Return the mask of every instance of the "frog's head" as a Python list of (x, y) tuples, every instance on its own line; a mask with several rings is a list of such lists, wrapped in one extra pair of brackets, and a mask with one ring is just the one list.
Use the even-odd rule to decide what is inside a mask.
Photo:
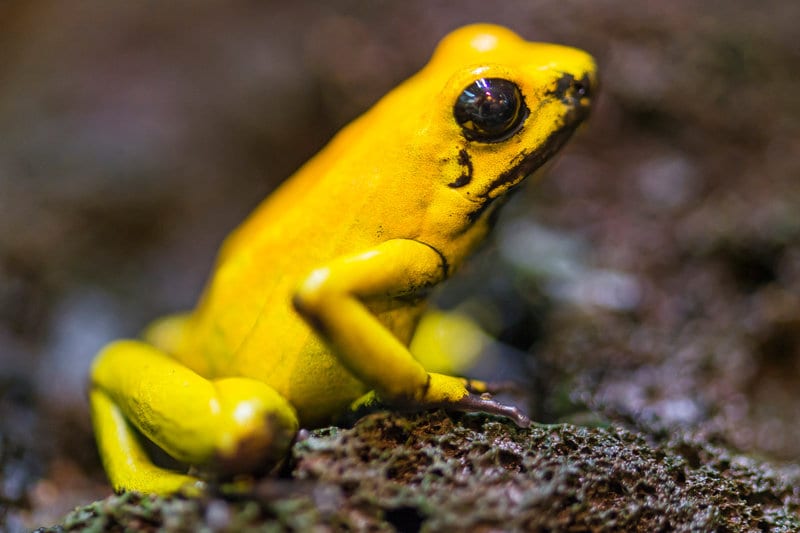
[(337, 202), (357, 210), (357, 227), (370, 239), (404, 238), (418, 240), (434, 247), (453, 264), (457, 264), (484, 235), (490, 216), (515, 187), (545, 164), (564, 144), (587, 115), (597, 82), (595, 63), (589, 54), (569, 47), (525, 41), (508, 29), (483, 23), (457, 29), (444, 38), (425, 67), (379, 101), (372, 109), (340, 133), (324, 152), (305, 168), (308, 174), (324, 176), (321, 188), (326, 203), (336, 194)]
[(506, 28), (489, 25), (471, 25), (449, 34), (440, 44), (426, 69), (439, 74), (448, 70), (443, 65), (450, 65), (448, 80), (441, 85), (441, 118), (432, 122), (444, 129), (436, 138), (446, 139), (450, 146), (442, 148), (450, 165), (445, 165), (444, 185), (477, 205), (469, 216), (477, 219), (491, 204), (536, 171), (561, 148), (581, 122), (588, 116), (592, 94), (597, 83), (595, 62), (586, 52), (563, 46), (525, 41)]
[(421, 233), (441, 243), (461, 232), (469, 234), (476, 221), (483, 221), (507, 193), (536, 171), (558, 151), (588, 114), (592, 95), (597, 85), (596, 66), (591, 56), (582, 51), (564, 46), (526, 41), (506, 28), (482, 24), (458, 29), (444, 38), (426, 67), (412, 79), (414, 92), (406, 94), (409, 115), (417, 108), (427, 119), (412, 119), (425, 126), (417, 130), (417, 145), (408, 149), (428, 158), (416, 169), (436, 183), (435, 199), (428, 208), (442, 211), (428, 219), (450, 227), (428, 228)]

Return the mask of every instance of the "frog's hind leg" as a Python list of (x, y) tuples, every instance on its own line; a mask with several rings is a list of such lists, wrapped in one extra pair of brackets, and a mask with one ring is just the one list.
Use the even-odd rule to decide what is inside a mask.
[(475, 364), (482, 354), (494, 340), (473, 320), (465, 314), (455, 311), (444, 311), (436, 309), (429, 309), (422, 316), (410, 344), (409, 349), (416, 359), (429, 371), (455, 375), (463, 375)]
[[(426, 311), (419, 322), (409, 346), (409, 350), (414, 356), (428, 371), (457, 376), (467, 376), (480, 358), (488, 354), (495, 354), (509, 349), (485, 331), (474, 319), (464, 312), (456, 310), (445, 311), (433, 308)], [(471, 393), (480, 394), (488, 393), (493, 394), (501, 393), (522, 394), (524, 390), (520, 383), (511, 380), (486, 382), (475, 379), (467, 379), (467, 388)]]
[(142, 334), (142, 339), (147, 343), (168, 354), (176, 354), (180, 349), (183, 341), (187, 334), (189, 325), (192, 317), (192, 313), (180, 313), (165, 316), (154, 321), (146, 328)]
[(290, 404), (273, 389), (260, 381), (244, 378), (226, 378), (207, 380), (151, 345), (143, 342), (125, 340), (110, 344), (97, 357), (92, 367), (91, 406), (100, 454), (114, 489), (161, 493), (172, 493), (200, 480), (156, 466), (146, 454), (133, 427), (177, 460), (222, 474), (231, 474), (251, 471), (283, 457), (298, 427), (297, 415)]
[(203, 483), (197, 478), (156, 466), (152, 462), (140, 443), (137, 435), (117, 406), (111, 400), (108, 395), (97, 389), (90, 391), (90, 400), (98, 447), (107, 473), (115, 491), (136, 490), (143, 492), (164, 494), (176, 492), (182, 489), (202, 488)]

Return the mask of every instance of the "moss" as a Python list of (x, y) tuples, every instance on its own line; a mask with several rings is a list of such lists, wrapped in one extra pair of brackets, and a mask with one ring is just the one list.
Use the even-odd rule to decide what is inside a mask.
[(365, 417), (349, 430), (315, 432), (293, 448), (293, 468), (290, 479), (265, 479), (256, 484), (251, 493), (235, 498), (208, 497), (199, 499), (146, 497), (128, 493), (73, 511), (58, 529), (107, 531), (129, 529), (179, 531), (207, 528), (214, 530), (308, 530), (316, 526), (333, 526), (338, 529), (388, 531), (487, 530), (491, 529), (532, 530), (656, 531), (745, 530), (795, 531), (799, 529), (800, 473), (751, 459), (685, 435), (676, 435), (662, 444), (650, 444), (643, 436), (620, 427), (588, 428), (565, 425), (519, 429), (497, 419), (480, 415), (449, 415), (438, 412), (407, 417), (383, 412)]

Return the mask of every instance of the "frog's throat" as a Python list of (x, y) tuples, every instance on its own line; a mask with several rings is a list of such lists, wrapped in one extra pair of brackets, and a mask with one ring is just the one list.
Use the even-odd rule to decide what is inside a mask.
[(565, 126), (553, 132), (541, 147), (531, 152), (523, 152), (515, 160), (510, 169), (498, 176), (476, 200), (476, 208), (466, 214), (470, 224), (475, 223), (491, 207), (495, 208), (510, 196), (527, 177), (535, 172), (555, 154), (570, 138), (582, 119), (573, 120), (568, 118), (565, 122)]
[[(561, 127), (553, 131), (543, 143), (536, 149), (532, 151), (520, 153), (512, 162), (509, 169), (498, 176), (488, 186), (474, 201), (479, 205), (466, 215), (471, 224), (476, 222), (491, 207), (496, 207), (497, 199), (504, 199), (526, 178), (540, 168), (557, 153), (570, 138), (580, 124), (588, 117), (590, 109), (590, 99), (583, 97), (589, 95), (571, 95), (568, 89), (574, 85), (576, 79), (570, 74), (564, 74), (556, 84), (555, 89), (548, 94), (563, 102), (568, 108), (564, 115)], [(579, 81), (586, 87), (592, 86), (587, 74)]]
[(520, 153), (512, 162), (510, 168), (495, 178), (479, 198), (486, 201), (490, 201), (495, 199), (522, 182), (527, 177), (535, 172), (555, 155), (571, 137), (580, 121), (566, 120), (564, 126), (554, 131), (540, 147), (532, 151)]

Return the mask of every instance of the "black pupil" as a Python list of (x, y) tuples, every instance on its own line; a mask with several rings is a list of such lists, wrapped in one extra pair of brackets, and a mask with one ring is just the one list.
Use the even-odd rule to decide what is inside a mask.
[(488, 142), (495, 142), (503, 140), (517, 132), (525, 116), (523, 100), (520, 90), (515, 84), (507, 80), (499, 78), (483, 78), (475, 81), (463, 90), (454, 107), (454, 116), (468, 138)]

